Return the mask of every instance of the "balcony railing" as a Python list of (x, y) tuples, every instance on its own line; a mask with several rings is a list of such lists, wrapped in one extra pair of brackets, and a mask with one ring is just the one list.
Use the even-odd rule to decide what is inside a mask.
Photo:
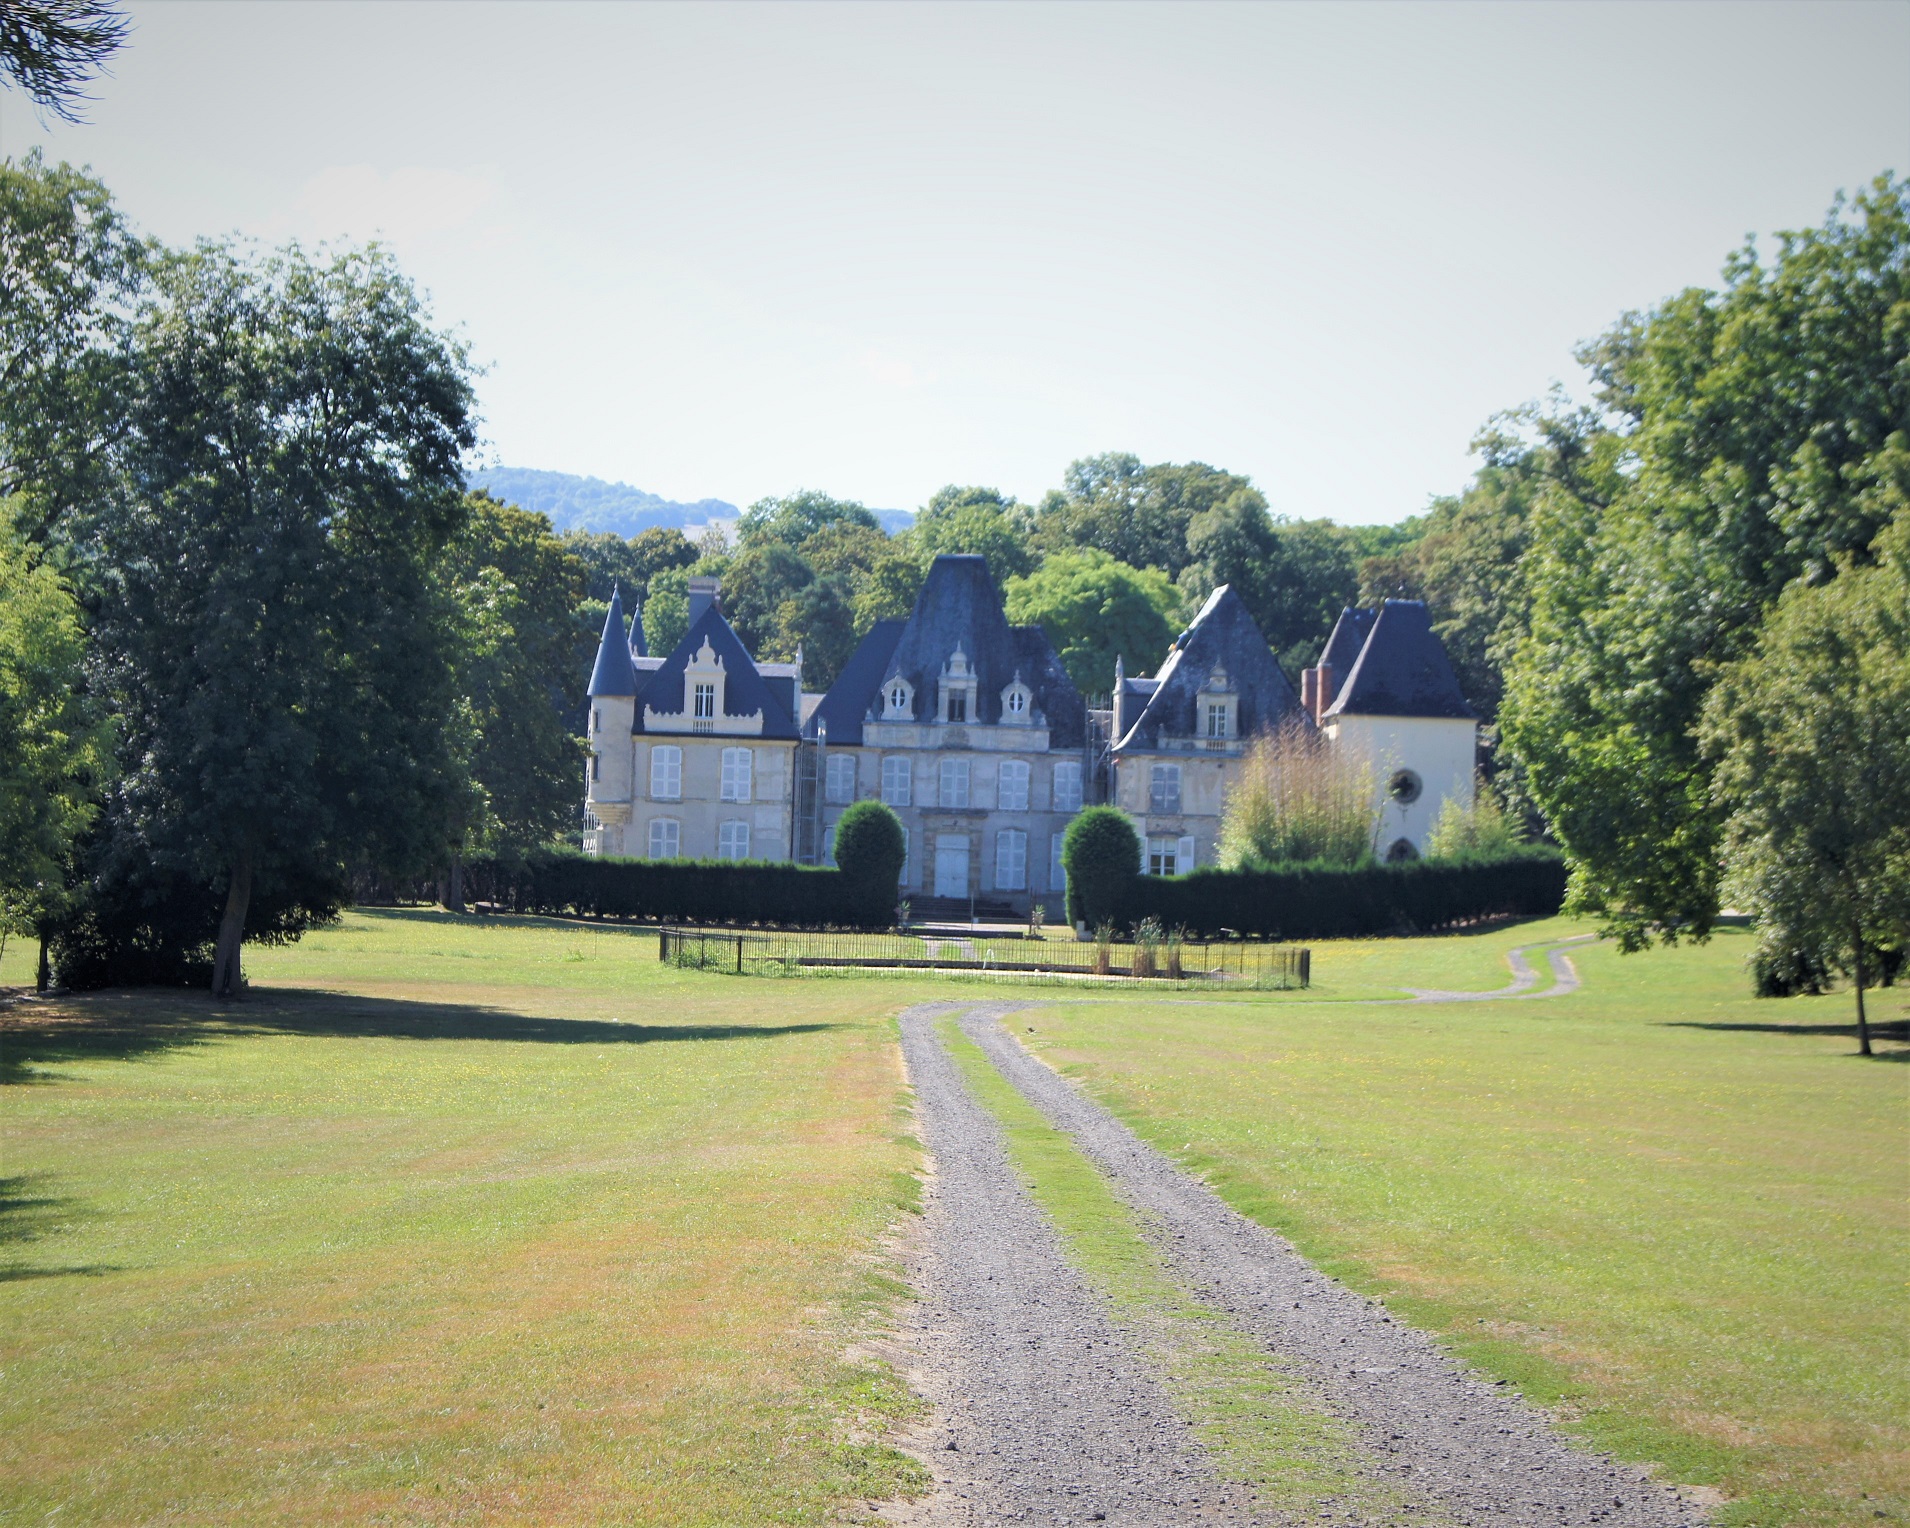
[(1237, 736), (1219, 737), (1188, 735), (1174, 735), (1162, 733), (1157, 736), (1157, 748), (1166, 752), (1202, 753), (1231, 756), (1245, 752), (1246, 740)]

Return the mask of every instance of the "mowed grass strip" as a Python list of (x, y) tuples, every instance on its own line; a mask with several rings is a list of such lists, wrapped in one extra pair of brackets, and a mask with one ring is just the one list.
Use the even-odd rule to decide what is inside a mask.
[(194, 993), (98, 994), (0, 1015), (5, 1192), (0, 1224), (0, 1522), (735, 1524), (824, 1521), (847, 1494), (880, 1496), (921, 1481), (920, 1468), (881, 1440), (914, 1405), (893, 1375), (841, 1353), (896, 1291), (876, 1248), (915, 1186), (891, 1012), (882, 990), (760, 983), (674, 971), (657, 964), (654, 936), (382, 912), (249, 959), (253, 999), (221, 1009)]
[[(1560, 1412), (1595, 1442), (1725, 1494), (1720, 1521), (1741, 1524), (1871, 1524), (1910, 1517), (1910, 1366), (1906, 1366), (1906, 1085), (1910, 1067), (1855, 1057), (1848, 994), (1768, 1002), (1749, 996), (1746, 934), (1727, 929), (1709, 944), (1621, 957), (1610, 944), (1573, 948), (1585, 987), (1559, 999), (1428, 1005), (1053, 1003), (1024, 1037), (1162, 1149), (1209, 1180), (1235, 1207), (1292, 1237), (1319, 1264), (1451, 1338), (1461, 1352)], [(1429, 940), (1395, 945), (1393, 971), (1369, 958), (1362, 980), (1442, 988), (1460, 983), (1419, 970)], [(1905, 995), (1872, 995), (1901, 1038)], [(1514, 943), (1579, 931), (1555, 919), (1526, 929)]]
[[(1308, 1391), (1296, 1374), (1235, 1325), (1225, 1313), (1197, 1299), (1173, 1279), (1159, 1253), (1144, 1239), (1136, 1214), (1113, 1190), (1106, 1177), (1005, 1078), (949, 1017), (937, 1028), (971, 1090), (1002, 1126), (1011, 1161), (1062, 1238), (1065, 1253), (1107, 1301), (1110, 1313), (1128, 1332), (1225, 1478), (1245, 1481), (1279, 1521), (1312, 1522), (1321, 1507), (1389, 1521), (1402, 1517), (1407, 1501), (1396, 1488), (1363, 1471), (1355, 1431)], [(1435, 1524), (1422, 1510), (1413, 1520)]]

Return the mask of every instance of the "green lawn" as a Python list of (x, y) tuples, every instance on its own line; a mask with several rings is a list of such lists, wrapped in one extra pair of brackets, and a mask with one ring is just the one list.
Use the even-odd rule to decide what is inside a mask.
[[(1503, 947), (1580, 930), (1559, 920), (1470, 939), (1319, 946), (1315, 992), (1226, 1005), (1062, 1000), (1016, 1022), (1025, 1038), (1249, 1214), (1286, 1232), (1325, 1266), (1452, 1338), (1460, 1350), (1560, 1409), (1600, 1443), (1727, 1494), (1729, 1522), (1855, 1524), (1910, 1517), (1910, 1381), (1906, 1371), (1906, 1083), (1910, 1067), (1855, 1058), (1848, 995), (1761, 1002), (1748, 996), (1745, 934), (1727, 930), (1708, 945), (1623, 957), (1607, 944), (1574, 951), (1584, 990), (1555, 1000), (1358, 1007), (1330, 1000), (1400, 985), (1482, 989), (1504, 984)], [(1902, 1021), (1905, 995), (1878, 993), (1877, 1015)]]
[(909, 1402), (885, 1371), (841, 1357), (862, 1323), (892, 1295), (876, 1245), (915, 1189), (888, 993), (876, 985), (740, 981), (659, 967), (653, 935), (376, 912), (249, 961), (253, 1000), (220, 1010), (196, 994), (103, 994), (0, 1016), (0, 1190), (0, 1522), (721, 1524), (823, 1520), (844, 1495), (882, 1494), (917, 1471), (879, 1441)]

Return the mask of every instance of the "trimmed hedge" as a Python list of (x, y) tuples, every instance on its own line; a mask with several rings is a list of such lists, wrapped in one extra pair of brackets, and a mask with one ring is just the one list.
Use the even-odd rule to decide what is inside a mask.
[(484, 857), (466, 863), (467, 894), (520, 912), (703, 924), (758, 925), (799, 928), (885, 928), (892, 924), (896, 899), (893, 885), (884, 895), (872, 896), (861, 882), (836, 869), (767, 862), (655, 860), (587, 856), (573, 849), (536, 852), (509, 866)]
[(1260, 870), (1199, 869), (1178, 877), (1133, 876), (1122, 899), (1122, 922), (1131, 927), (1150, 914), (1168, 928), (1181, 928), (1196, 936), (1215, 936), (1223, 930), (1284, 941), (1428, 932), (1493, 916), (1550, 916), (1560, 911), (1566, 890), (1567, 866), (1555, 852), (1536, 850), (1501, 860), (1414, 861), (1401, 864), (1372, 863), (1356, 867), (1310, 865)]
[(1141, 851), (1140, 840), (1129, 818), (1113, 806), (1091, 806), (1077, 815), (1066, 830), (1062, 857), (1066, 881), (1067, 919), (1073, 925), (1085, 924), (1092, 929), (1120, 918), (1124, 898), (1136, 874)]

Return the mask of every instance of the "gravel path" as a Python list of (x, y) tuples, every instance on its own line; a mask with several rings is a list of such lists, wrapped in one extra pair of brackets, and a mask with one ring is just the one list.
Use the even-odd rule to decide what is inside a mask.
[[(1570, 994), (1578, 989), (1580, 980), (1567, 952), (1569, 946), (1597, 939), (1597, 934), (1572, 936), (1557, 942), (1516, 947), (1505, 954), (1513, 978), (1509, 986), (1484, 992), (1468, 992), (1407, 988), (1416, 1002), (1463, 1002), (1517, 998), (1548, 998)], [(1554, 978), (1554, 985), (1540, 992), (1532, 992), (1540, 976), (1530, 961), (1529, 954), (1543, 949)]]
[[(1282, 1238), (1238, 1214), (1027, 1051), (1001, 1027), (1007, 1004), (970, 1010), (961, 1026), (1003, 1073), (1111, 1179), (1117, 1192), (1137, 1209), (1176, 1275), (1275, 1353), (1296, 1364), (1334, 1411), (1359, 1426), (1375, 1474), (1396, 1484), (1438, 1516), (1462, 1524), (1626, 1525), (1630, 1528), (1667, 1528), (1704, 1522), (1701, 1509), (1640, 1472), (1567, 1442), (1539, 1411), (1441, 1352), (1427, 1335), (1400, 1324), (1382, 1308), (1320, 1274)], [(963, 1096), (931, 1032), (916, 1021), (911, 1059), (931, 1150), (945, 1164), (943, 1141), (975, 1131), (972, 1120), (951, 1133), (947, 1116), (976, 1106), (952, 1101)], [(969, 1192), (966, 1170), (943, 1183), (938, 1231), (970, 1222), (959, 1197)], [(1101, 1413), (1121, 1414), (1114, 1388), (1138, 1378), (1129, 1366), (1098, 1373), (1095, 1402)], [(1023, 1210), (1001, 1236), (1042, 1235), (1045, 1257), (1053, 1238)], [(1044, 1392), (1070, 1387), (1090, 1377), (1076, 1368), (1042, 1375)], [(1009, 1210), (1001, 1188), (982, 1220)], [(1133, 1520), (1172, 1524), (1183, 1518), (1155, 1516)], [(1148, 1389), (1148, 1406), (1159, 1408), (1158, 1392)], [(1013, 1257), (1014, 1247), (1001, 1247), (993, 1256)]]
[(1183, 1523), (1242, 1524), (1254, 1521), (1248, 1491), (1217, 1481), (1204, 1451), (1094, 1294), (1064, 1258), (1058, 1236), (1019, 1183), (992, 1115), (973, 1099), (932, 1025), (954, 1005), (928, 1005), (902, 1015), (902, 1043), (934, 1172), (926, 1195), (924, 1243), (909, 1257), (919, 1299), (908, 1336), (917, 1370), (912, 1379), (936, 1406), (936, 1423), (917, 1444), (940, 1488), (924, 1511), (883, 1514), (951, 1525), (1102, 1522), (1144, 1528)]

